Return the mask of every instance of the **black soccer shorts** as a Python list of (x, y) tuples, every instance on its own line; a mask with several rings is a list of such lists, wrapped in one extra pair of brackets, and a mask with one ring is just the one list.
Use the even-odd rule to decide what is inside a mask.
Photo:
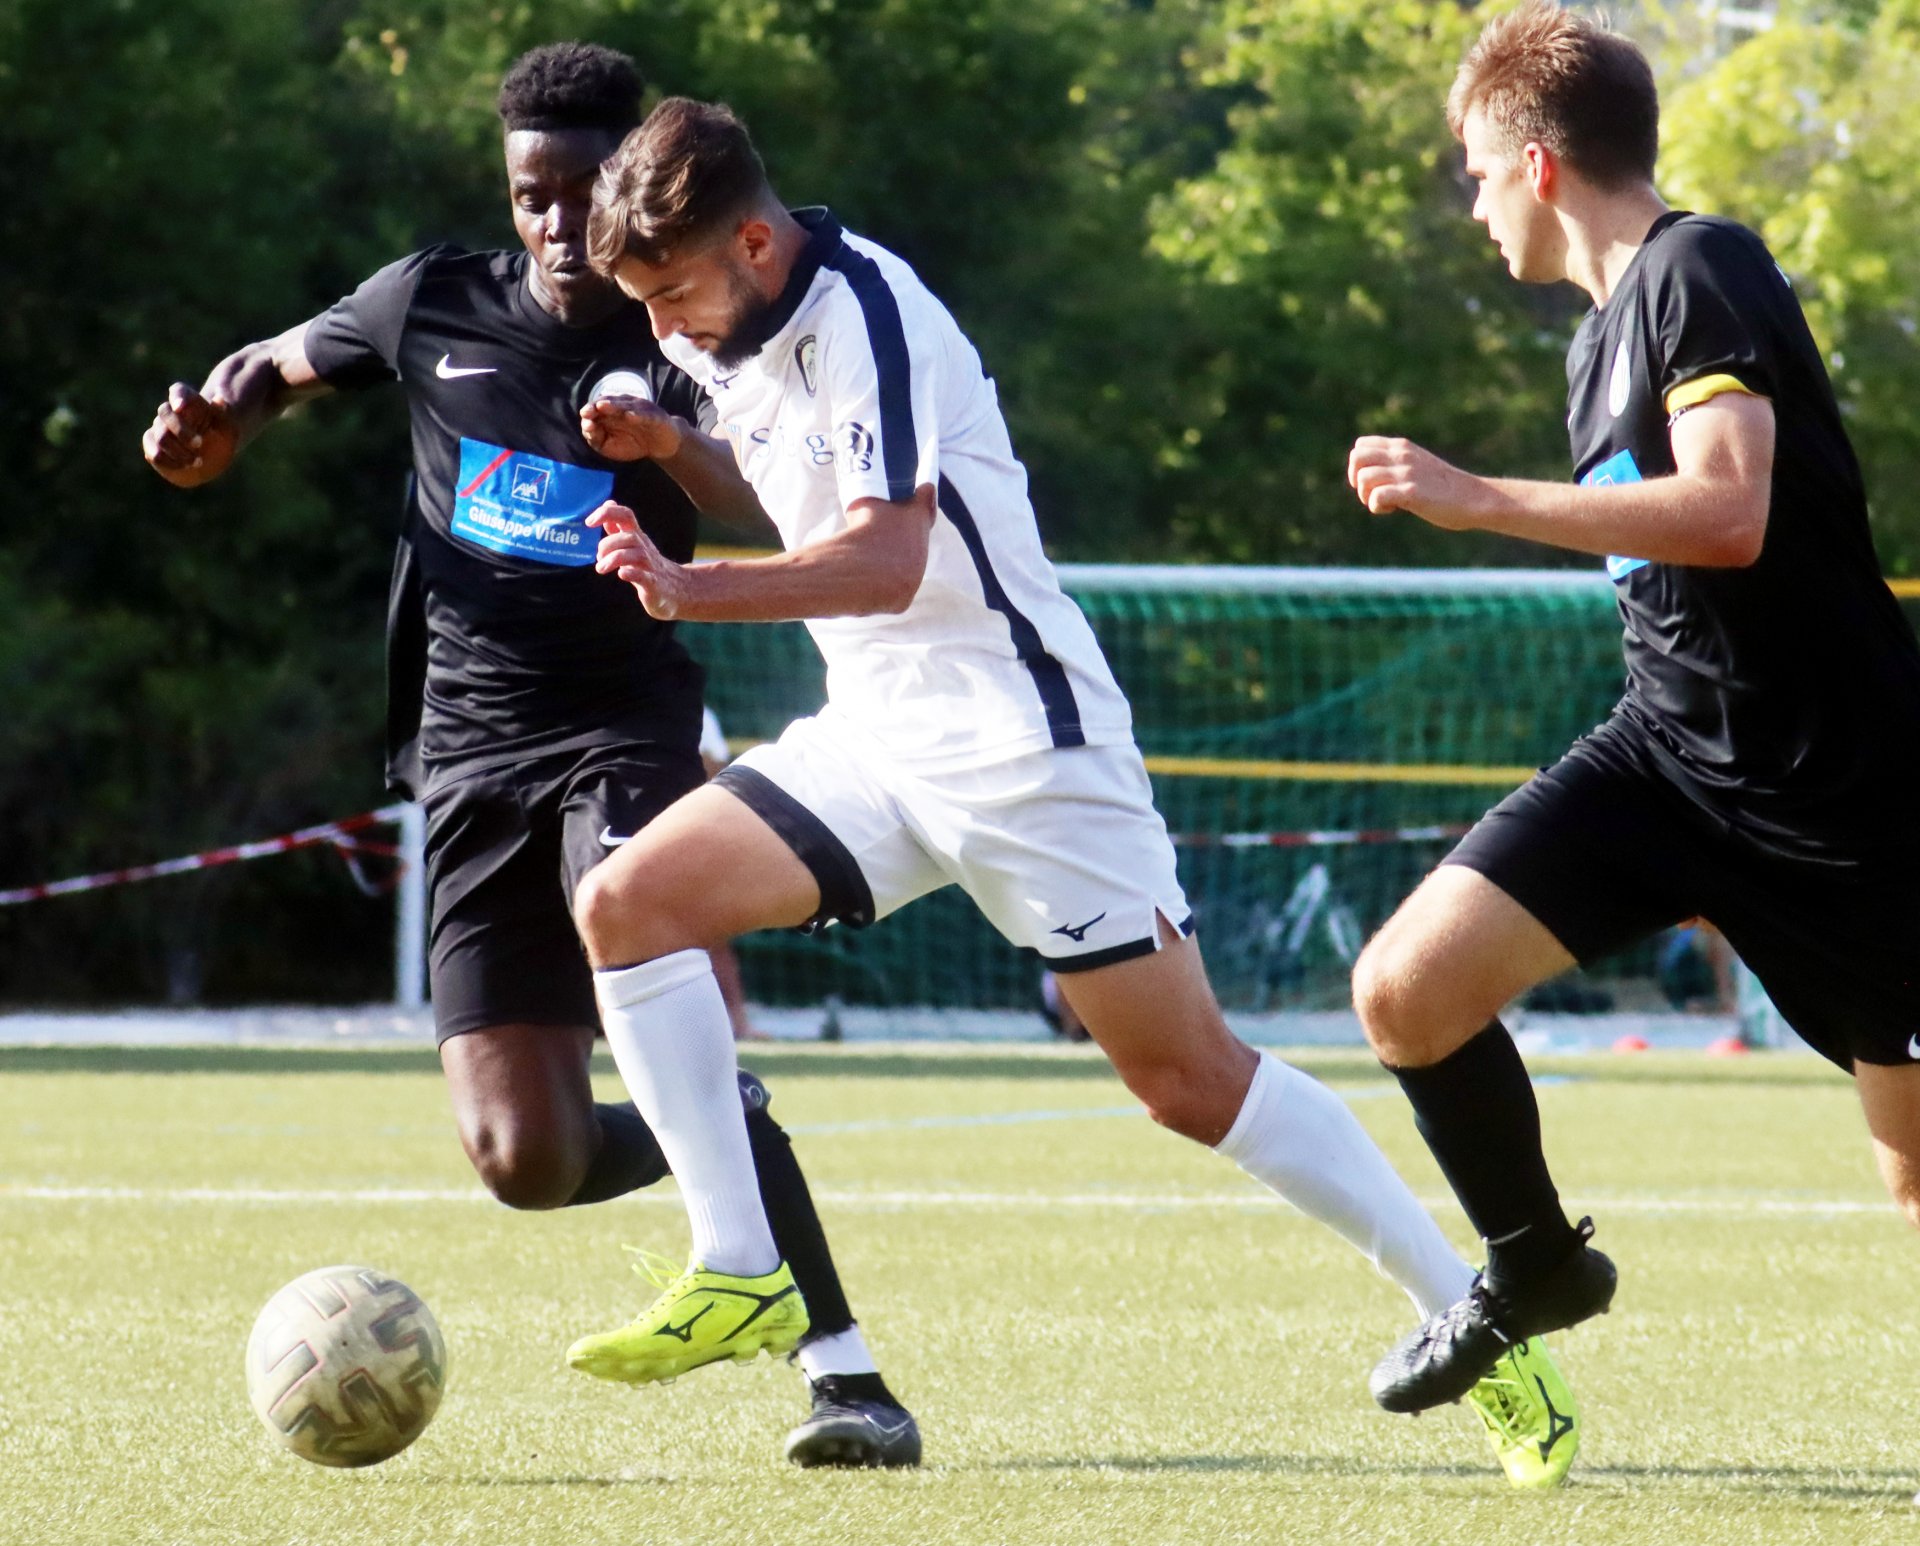
[(1760, 981), (1785, 1020), (1814, 1049), (1850, 1072), (1855, 1062), (1900, 1066), (1920, 1061), (1920, 852), (1911, 811), (1888, 811), (1884, 852), (1849, 863), (1822, 862), (1768, 852), (1687, 797), (1638, 741), (1640, 732), (1616, 719), (1601, 727), (1489, 812), (1442, 862), (1472, 868), (1514, 899), (1584, 965), (1668, 927), (1699, 915), (1714, 923)]
[(704, 781), (704, 771), (694, 747), (633, 743), (543, 756), (452, 780), (426, 794), (426, 852), (430, 915), (429, 972), (437, 1040), (496, 1025), (598, 1026), (598, 1015), (589, 968), (569, 911), (573, 891), (585, 873), (669, 805)]

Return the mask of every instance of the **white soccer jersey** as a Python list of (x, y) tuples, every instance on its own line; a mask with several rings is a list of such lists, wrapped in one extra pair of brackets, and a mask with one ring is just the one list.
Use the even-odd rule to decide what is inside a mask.
[(790, 551), (843, 531), (848, 507), (860, 499), (906, 501), (921, 484), (935, 487), (938, 507), (923, 584), (903, 614), (810, 620), (806, 623), (825, 659), (831, 709), (854, 720), (902, 763), (931, 771), (985, 765), (1040, 748), (1127, 743), (1132, 737), (1130, 710), (1082, 613), (1062, 591), (1041, 546), (1023, 468), (1013, 454), (992, 381), (950, 314), (899, 257), (840, 228), (826, 210), (797, 211), (811, 238), (775, 308), (776, 329), (757, 356), (729, 371), (680, 337), (664, 341), (666, 355), (708, 389), (741, 466)]

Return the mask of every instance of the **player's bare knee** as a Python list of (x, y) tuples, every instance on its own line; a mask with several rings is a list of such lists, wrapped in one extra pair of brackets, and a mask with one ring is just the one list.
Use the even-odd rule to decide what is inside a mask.
[(574, 1153), (568, 1144), (526, 1139), (487, 1128), (468, 1149), (470, 1159), (481, 1182), (496, 1200), (515, 1210), (540, 1211), (565, 1207), (578, 1189), (586, 1168), (585, 1155)]
[(603, 864), (588, 872), (577, 885), (573, 900), (574, 922), (591, 959), (598, 963), (629, 963), (652, 958), (681, 946), (658, 943), (668, 926), (673, 908), (664, 889), (637, 882), (633, 874), (617, 873), (611, 865)]
[(1210, 1146), (1218, 1143), (1232, 1125), (1244, 1097), (1244, 1081), (1225, 1068), (1199, 1067), (1187, 1061), (1159, 1061), (1118, 1068), (1125, 1083), (1156, 1123), (1184, 1137)]
[(1369, 1043), (1379, 1055), (1393, 1062), (1393, 1053), (1408, 1051), (1407, 1042), (1418, 1040), (1418, 1014), (1411, 962), (1388, 931), (1382, 930), (1362, 951), (1352, 970), (1353, 1004)]

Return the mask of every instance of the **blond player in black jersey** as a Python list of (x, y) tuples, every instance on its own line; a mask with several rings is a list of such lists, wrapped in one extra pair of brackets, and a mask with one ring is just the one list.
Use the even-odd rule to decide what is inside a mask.
[(1805, 1041), (1854, 1074), (1880, 1169), (1897, 1204), (1920, 1225), (1920, 651), (1880, 574), (1869, 535), (1864, 490), (1824, 366), (1789, 283), (1756, 234), (1732, 222), (1669, 209), (1653, 185), (1659, 114), (1651, 71), (1637, 48), (1578, 14), (1535, 0), (1487, 27), (1459, 69), (1448, 112), (1478, 191), (1474, 211), (1520, 281), (1576, 283), (1594, 301), (1567, 359), (1574, 484), (1476, 477), (1399, 438), (1364, 436), (1351, 449), (1348, 478), (1369, 512), (1525, 538), (1604, 558), (1625, 628), (1626, 691), (1610, 718), (1489, 814), (1383, 927), (1355, 968), (1355, 1001), (1375, 1050), (1403, 1084), (1423, 1133), (1489, 1250), (1488, 1268), (1468, 1295), (1391, 1351), (1374, 1372), (1374, 1395), (1389, 1410), (1414, 1411), (1461, 1396), (1513, 1341), (1573, 1324), (1610, 1306), (1615, 1268), (1563, 1214), (1542, 1153), (1538, 1113), (1524, 1066), (1496, 1014), (1533, 984), (1695, 915), (1715, 923)]

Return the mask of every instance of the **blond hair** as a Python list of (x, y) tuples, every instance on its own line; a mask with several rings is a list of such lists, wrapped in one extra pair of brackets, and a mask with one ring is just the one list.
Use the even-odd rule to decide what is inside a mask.
[(1459, 139), (1467, 116), (1477, 107), (1496, 133), (1495, 148), (1511, 155), (1530, 141), (1543, 145), (1593, 184), (1608, 188), (1652, 180), (1658, 149), (1658, 96), (1648, 59), (1634, 43), (1600, 23), (1546, 0), (1529, 0), (1486, 26), (1463, 60), (1447, 98), (1447, 124)]

